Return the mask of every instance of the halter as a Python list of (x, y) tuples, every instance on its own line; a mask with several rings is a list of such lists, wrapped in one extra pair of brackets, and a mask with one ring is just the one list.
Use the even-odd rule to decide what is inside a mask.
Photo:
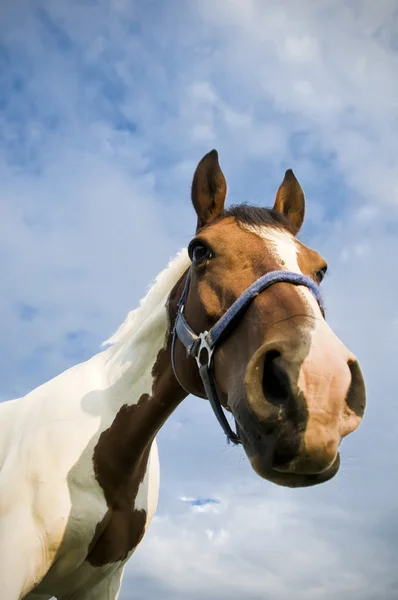
[(312, 279), (304, 275), (292, 272), (280, 270), (273, 271), (259, 278), (247, 289), (243, 293), (209, 331), (205, 331), (197, 335), (188, 324), (184, 316), (184, 311), (189, 289), (191, 274), (191, 267), (188, 272), (183, 291), (177, 306), (177, 314), (173, 328), (171, 357), (174, 374), (179, 384), (183, 387), (177, 375), (175, 365), (175, 345), (177, 336), (187, 350), (187, 355), (193, 357), (196, 361), (206, 396), (210, 403), (217, 419), (227, 437), (228, 441), (234, 444), (242, 444), (239, 435), (232, 430), (225, 415), (218, 396), (212, 372), (212, 358), (217, 345), (229, 334), (239, 318), (253, 301), (258, 294), (277, 283), (288, 283), (305, 286), (311, 291), (323, 311), (324, 305), (319, 288)]

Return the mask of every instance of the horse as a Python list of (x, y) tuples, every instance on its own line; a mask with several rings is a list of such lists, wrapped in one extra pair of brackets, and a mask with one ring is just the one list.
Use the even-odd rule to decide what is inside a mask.
[(243, 450), (254, 473), (273, 484), (295, 488), (320, 484), (330, 480), (339, 472), (341, 440), (357, 429), (364, 415), (366, 399), (364, 379), (358, 361), (328, 326), (320, 287), (328, 266), (324, 258), (297, 239), (306, 213), (304, 193), (292, 170), (287, 170), (271, 208), (240, 204), (225, 208), (227, 184), (215, 149), (199, 161), (192, 180), (191, 199), (197, 221), (194, 238), (155, 279), (149, 291), (99, 353), (44, 383), (25, 396), (0, 404), (0, 587), (2, 600), (49, 600), (117, 600), (126, 564), (144, 537), (158, 504), (159, 468), (156, 434), (184, 398), (191, 394), (207, 399), (229, 442)]

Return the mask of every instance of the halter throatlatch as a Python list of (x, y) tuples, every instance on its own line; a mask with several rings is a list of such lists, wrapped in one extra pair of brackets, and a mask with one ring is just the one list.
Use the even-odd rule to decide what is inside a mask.
[(184, 316), (184, 309), (188, 294), (191, 274), (191, 269), (189, 269), (183, 291), (177, 306), (177, 314), (173, 330), (172, 347), (172, 367), (177, 380), (179, 381), (176, 371), (174, 353), (176, 337), (180, 340), (186, 349), (189, 356), (193, 357), (196, 361), (207, 399), (209, 400), (213, 410), (228, 440), (236, 445), (242, 443), (238, 434), (232, 430), (225, 415), (217, 393), (215, 382), (212, 373), (212, 358), (217, 345), (230, 333), (238, 319), (242, 315), (258, 294), (277, 283), (288, 283), (307, 287), (313, 294), (321, 309), (324, 309), (323, 300), (318, 285), (310, 278), (301, 274), (281, 270), (273, 271), (257, 279), (232, 305), (210, 330), (197, 335), (189, 326)]

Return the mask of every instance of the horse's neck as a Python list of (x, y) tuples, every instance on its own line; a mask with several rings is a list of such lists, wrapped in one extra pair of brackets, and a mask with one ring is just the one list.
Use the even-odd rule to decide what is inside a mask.
[(123, 464), (123, 468), (135, 469), (142, 459), (146, 461), (151, 444), (157, 432), (185, 396), (174, 376), (171, 365), (171, 338), (166, 306), (159, 306), (151, 316), (135, 333), (130, 343), (124, 343), (122, 347), (111, 348), (105, 352), (104, 357), (109, 382), (107, 410), (111, 411), (111, 424), (100, 436), (95, 452), (95, 459), (103, 464), (107, 463), (110, 467), (115, 468), (116, 464)]

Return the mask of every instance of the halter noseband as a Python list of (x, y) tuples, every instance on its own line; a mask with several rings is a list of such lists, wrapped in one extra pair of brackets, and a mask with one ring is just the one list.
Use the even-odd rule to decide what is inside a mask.
[(221, 426), (229, 441), (235, 444), (242, 443), (238, 434), (232, 430), (225, 415), (218, 396), (214, 379), (212, 373), (212, 358), (217, 345), (230, 333), (238, 318), (242, 315), (258, 294), (277, 283), (288, 283), (305, 286), (311, 291), (323, 311), (324, 305), (319, 288), (311, 278), (301, 274), (281, 270), (273, 271), (257, 279), (232, 305), (210, 330), (197, 335), (189, 326), (184, 316), (184, 311), (189, 289), (191, 274), (191, 267), (188, 272), (183, 291), (177, 306), (177, 314), (173, 328), (171, 357), (174, 374), (180, 385), (184, 388), (178, 378), (175, 366), (175, 345), (177, 336), (187, 350), (187, 355), (193, 357), (196, 361), (206, 395)]

